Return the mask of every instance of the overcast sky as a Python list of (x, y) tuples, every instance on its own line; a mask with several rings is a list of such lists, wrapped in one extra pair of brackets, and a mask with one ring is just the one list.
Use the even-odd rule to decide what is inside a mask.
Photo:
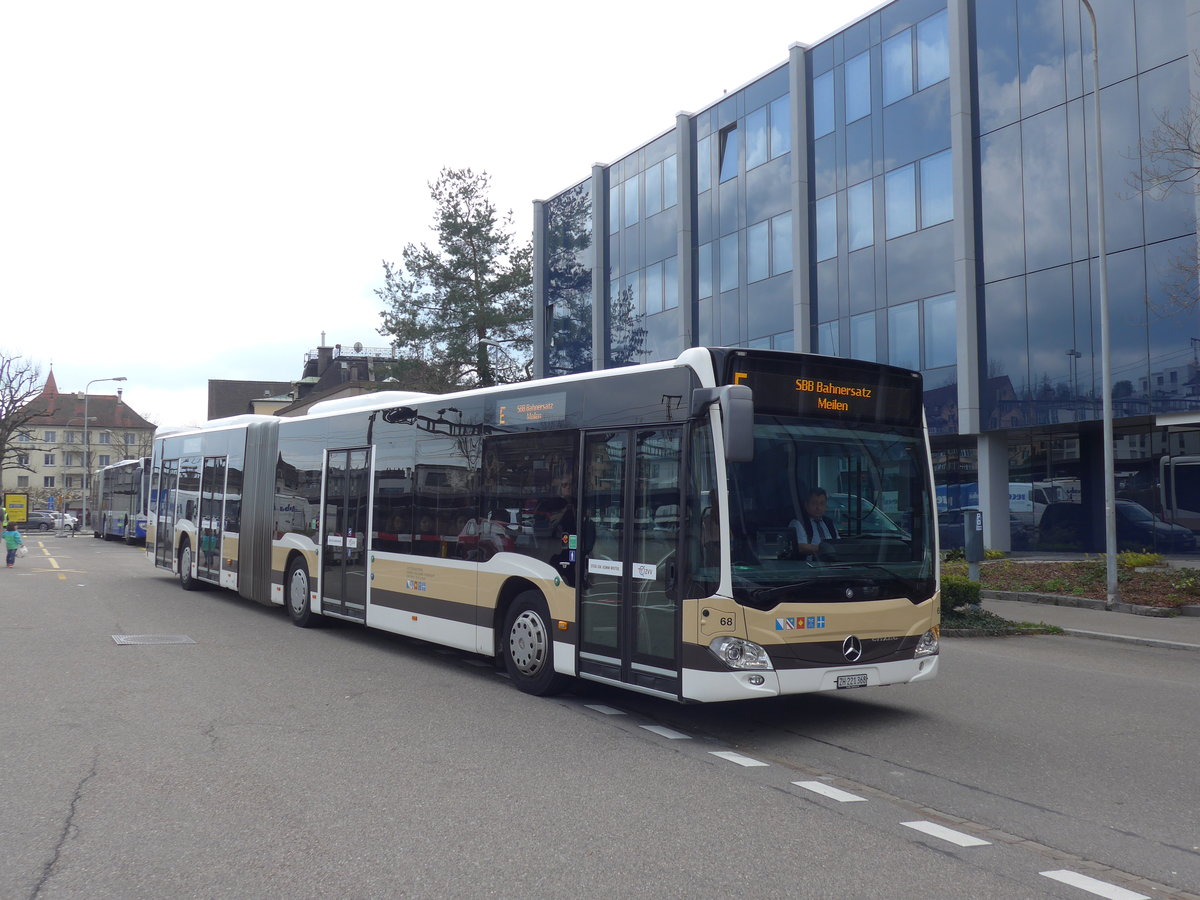
[[(676, 112), (695, 112), (786, 60), (791, 43), (814, 43), (881, 4), (868, 0), (656, 3), (613, 0), (597, 5), (519, 0), (515, 3), (281, 2), (210, 0), (206, 3), (50, 1), (4, 4), (0, 24), (0, 352), (32, 359), (65, 391), (82, 390), (90, 380), (125, 375), (124, 399), (155, 424), (191, 424), (206, 419), (208, 379), (292, 380), (299, 376), (304, 354), (321, 342), (377, 347), (383, 259), (398, 261), (405, 243), (433, 243), (428, 185), (445, 165), (489, 172), (495, 205), (514, 214), (514, 231), (524, 240), (531, 232), (532, 204), (589, 177), (593, 163), (611, 163), (674, 125)], [(97, 383), (92, 392), (113, 393), (118, 384)]]

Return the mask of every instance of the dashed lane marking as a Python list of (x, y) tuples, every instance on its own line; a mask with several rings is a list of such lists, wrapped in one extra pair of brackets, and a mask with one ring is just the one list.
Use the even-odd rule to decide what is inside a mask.
[(672, 740), (690, 740), (691, 736), (660, 725), (642, 725), (640, 727), (646, 730)]
[(586, 708), (588, 708), (607, 716), (622, 715), (626, 715), (623, 711), (601, 704), (585, 704)]
[(841, 803), (850, 802), (868, 802), (866, 798), (833, 787), (818, 781), (796, 781), (791, 783)]
[(989, 846), (991, 842), (960, 832), (953, 830), (929, 821), (913, 821), (900, 823), (904, 826), (962, 847)]
[(737, 764), (744, 767), (768, 766), (770, 764), (732, 751), (710, 751), (710, 754)]
[(1056, 870), (1039, 873), (1043, 876), (1110, 900), (1152, 900), (1149, 896), (1131, 891), (1109, 883), (1068, 870)]

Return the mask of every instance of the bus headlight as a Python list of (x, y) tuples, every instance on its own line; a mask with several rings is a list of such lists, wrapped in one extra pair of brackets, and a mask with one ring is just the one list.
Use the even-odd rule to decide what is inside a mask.
[(916, 648), (914, 656), (918, 658), (936, 655), (939, 653), (939, 627), (935, 627), (924, 634), (920, 639)]
[(725, 636), (715, 639), (709, 646), (710, 651), (732, 669), (769, 669), (773, 668), (770, 660), (764, 648), (755, 643), (738, 638)]

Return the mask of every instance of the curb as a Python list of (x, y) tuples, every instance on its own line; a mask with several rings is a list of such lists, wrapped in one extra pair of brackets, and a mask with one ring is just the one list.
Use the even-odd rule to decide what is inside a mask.
[[(1010, 592), (984, 589), (980, 591), (981, 598), (1000, 601), (1012, 601), (1072, 608), (1081, 608), (1106, 612), (1106, 601), (1093, 599), (1062, 595), (1019, 592)], [(1143, 606), (1118, 602), (1111, 611), (1120, 613), (1158, 618), (1170, 618), (1176, 615), (1200, 615), (1200, 607), (1196, 607), (1197, 611), (1192, 613), (1188, 607), (1175, 608)]]

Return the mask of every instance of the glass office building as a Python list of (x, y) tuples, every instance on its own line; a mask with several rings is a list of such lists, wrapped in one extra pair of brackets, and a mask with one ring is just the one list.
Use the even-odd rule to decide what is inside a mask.
[[(693, 344), (795, 349), (896, 364), (923, 371), (941, 512), (978, 505), (985, 511), (985, 543), (996, 549), (1103, 550), (1103, 462), (1099, 259), (1091, 20), (1079, 0), (895, 0), (812, 46), (793, 45), (785, 61), (698, 113), (678, 115), (669, 130), (535, 206), (535, 366), (544, 376), (670, 358)], [(1179, 184), (1162, 177), (1173, 160), (1153, 151), (1165, 125), (1185, 123), (1200, 94), (1200, 0), (1093, 0), (1099, 31), (1100, 93), (1119, 545), (1171, 552), (1194, 552), (1200, 527), (1200, 314), (1195, 287), (1197, 197), (1190, 171)], [(949, 526), (943, 545), (962, 540)]]

